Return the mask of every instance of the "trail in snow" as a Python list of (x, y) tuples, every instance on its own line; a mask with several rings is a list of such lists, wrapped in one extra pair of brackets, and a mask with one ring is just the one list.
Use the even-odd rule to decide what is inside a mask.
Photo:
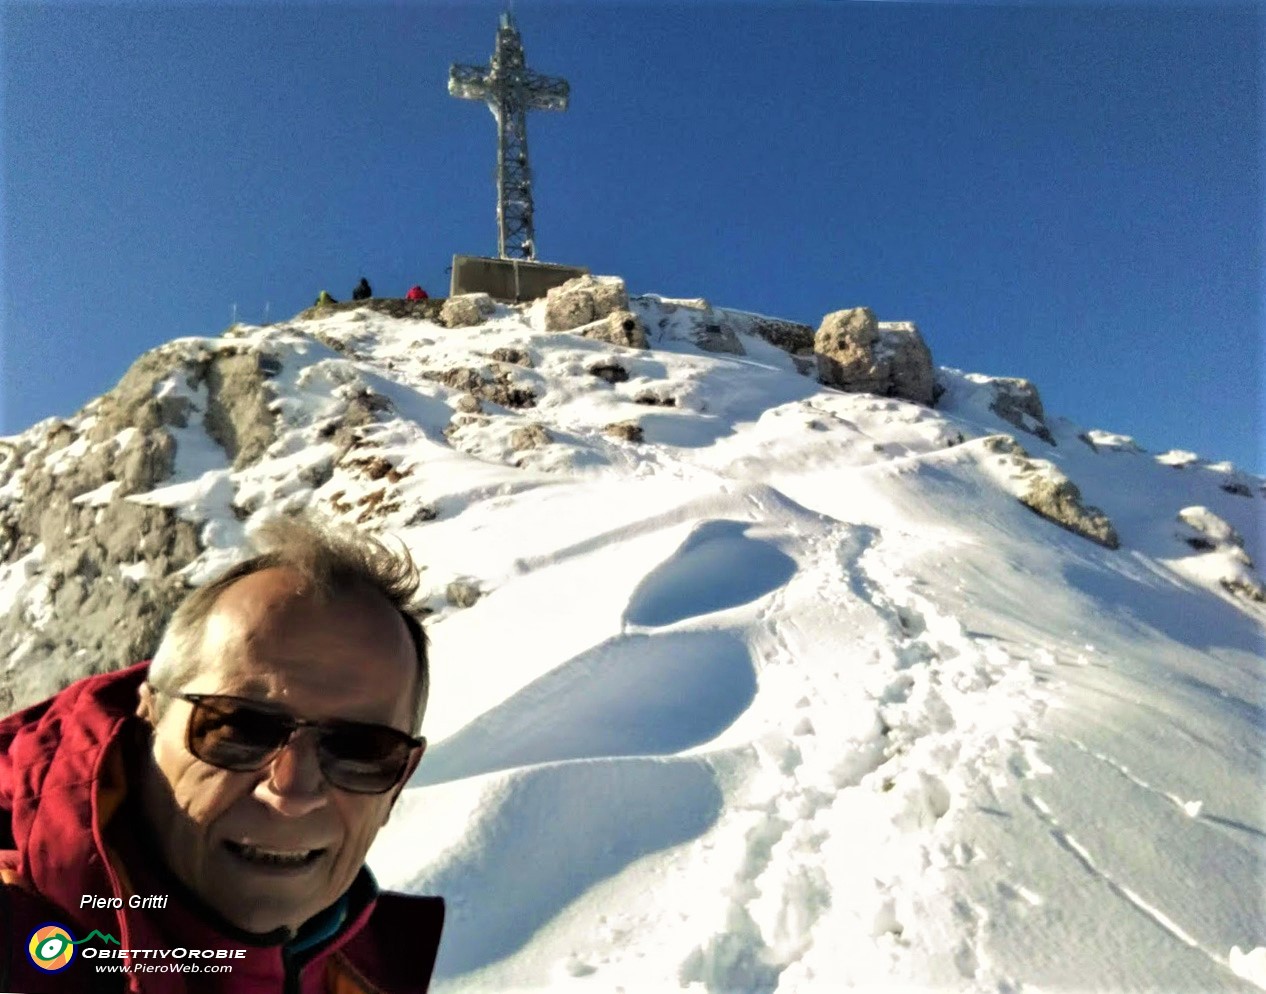
[[(1266, 988), (1266, 820), (1260, 790), (1266, 728), (1265, 613), (1221, 584), (1248, 559), (1264, 559), (1260, 482), (1193, 457), (1150, 456), (1126, 439), (1050, 418), (1051, 446), (991, 412), (992, 380), (942, 369), (938, 408), (820, 388), (784, 352), (745, 334), (746, 357), (702, 353), (690, 339), (699, 315), (646, 298), (634, 303), (652, 331), (652, 353), (543, 331), (541, 308), (499, 308), (486, 324), (459, 332), (361, 311), (236, 334), (228, 346), (264, 349), (277, 367), (279, 437), (261, 462), (235, 471), (205, 432), (205, 397), (194, 392), (172, 479), (144, 498), (202, 520), (207, 552), (189, 572), (197, 580), (217, 572), (256, 515), (306, 505), (398, 535), (422, 564), (433, 664), (428, 754), (370, 855), (383, 885), (446, 895), (450, 909), (434, 987), (441, 994), (482, 990), (768, 992), (807, 994), (842, 988), (989, 991), (1156, 989), (1242, 992)], [(1123, 547), (1109, 552), (1038, 517), (1016, 500), (1018, 484), (981, 439), (1005, 432), (1060, 468), (1114, 521)], [(464, 397), (441, 377), (460, 368), (534, 391), (537, 405), (518, 410)], [(0, 572), (0, 590), (44, 611), (35, 553)], [(351, 407), (371, 396), (377, 408), (339, 450), (328, 440)], [(625, 419), (642, 423), (642, 445), (611, 439), (603, 427)], [(614, 384), (588, 373), (594, 362), (621, 365), (629, 379)], [(516, 450), (512, 433), (535, 425), (549, 441)], [(478, 597), (461, 608), (447, 594), (456, 581)], [(493, 359), (500, 348), (517, 349), (525, 366)]]

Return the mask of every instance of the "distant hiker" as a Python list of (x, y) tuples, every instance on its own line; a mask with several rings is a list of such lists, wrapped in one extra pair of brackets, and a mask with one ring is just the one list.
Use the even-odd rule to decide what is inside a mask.
[(373, 296), (371, 286), (363, 276), (353, 292), (352, 297), (353, 301), (365, 300), (369, 299)]
[(406, 299), (411, 300), (424, 300), (428, 299), (428, 294), (419, 285), (414, 285), (409, 290), (406, 296)]
[(314, 306), (324, 306), (337, 303), (337, 300), (330, 295), (326, 290), (322, 290), (315, 302)]

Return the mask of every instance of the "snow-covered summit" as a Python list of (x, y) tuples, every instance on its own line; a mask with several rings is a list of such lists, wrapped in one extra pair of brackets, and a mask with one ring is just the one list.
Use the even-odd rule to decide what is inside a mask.
[[(476, 308), (468, 328), (361, 308), (171, 343), (141, 358), (117, 388), (66, 420), (51, 419), (0, 443), (0, 641), (8, 706), (30, 702), (82, 673), (121, 665), (148, 651), (164, 616), (185, 589), (224, 568), (253, 524), (278, 511), (305, 507), (399, 537), (424, 567), (422, 602), (434, 648), (428, 755), (370, 856), (384, 886), (445, 894), (450, 907), (436, 990), (823, 991), (842, 989), (1239, 991), (1266, 987), (1266, 816), (1260, 803), (1263, 744), (1262, 480), (1189, 453), (1149, 454), (1127, 438), (1050, 416), (1025, 382), (937, 368), (934, 405), (825, 387), (816, 380), (811, 328), (692, 301), (647, 295), (627, 301), (647, 349), (549, 330), (545, 304)], [(910, 336), (914, 326), (878, 324), (877, 338)]]

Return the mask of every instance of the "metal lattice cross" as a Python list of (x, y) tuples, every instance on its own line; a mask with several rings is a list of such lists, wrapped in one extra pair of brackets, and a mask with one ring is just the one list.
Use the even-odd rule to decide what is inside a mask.
[(567, 110), (570, 87), (565, 79), (541, 75), (527, 69), (521, 40), (511, 14), (503, 13), (500, 19), (495, 50), (489, 67), (455, 64), (450, 67), (449, 94), (459, 98), (486, 101), (498, 124), (497, 175), (498, 199), (498, 252), (501, 259), (517, 258), (536, 259), (533, 217), (533, 205), (526, 128), (527, 110)]

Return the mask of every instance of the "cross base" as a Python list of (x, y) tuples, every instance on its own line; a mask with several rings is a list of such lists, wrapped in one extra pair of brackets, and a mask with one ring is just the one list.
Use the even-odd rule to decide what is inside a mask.
[(454, 255), (452, 263), (450, 296), (468, 293), (484, 292), (494, 299), (508, 303), (518, 303), (543, 297), (549, 289), (561, 285), (569, 280), (590, 273), (587, 268), (516, 259), (505, 259)]

